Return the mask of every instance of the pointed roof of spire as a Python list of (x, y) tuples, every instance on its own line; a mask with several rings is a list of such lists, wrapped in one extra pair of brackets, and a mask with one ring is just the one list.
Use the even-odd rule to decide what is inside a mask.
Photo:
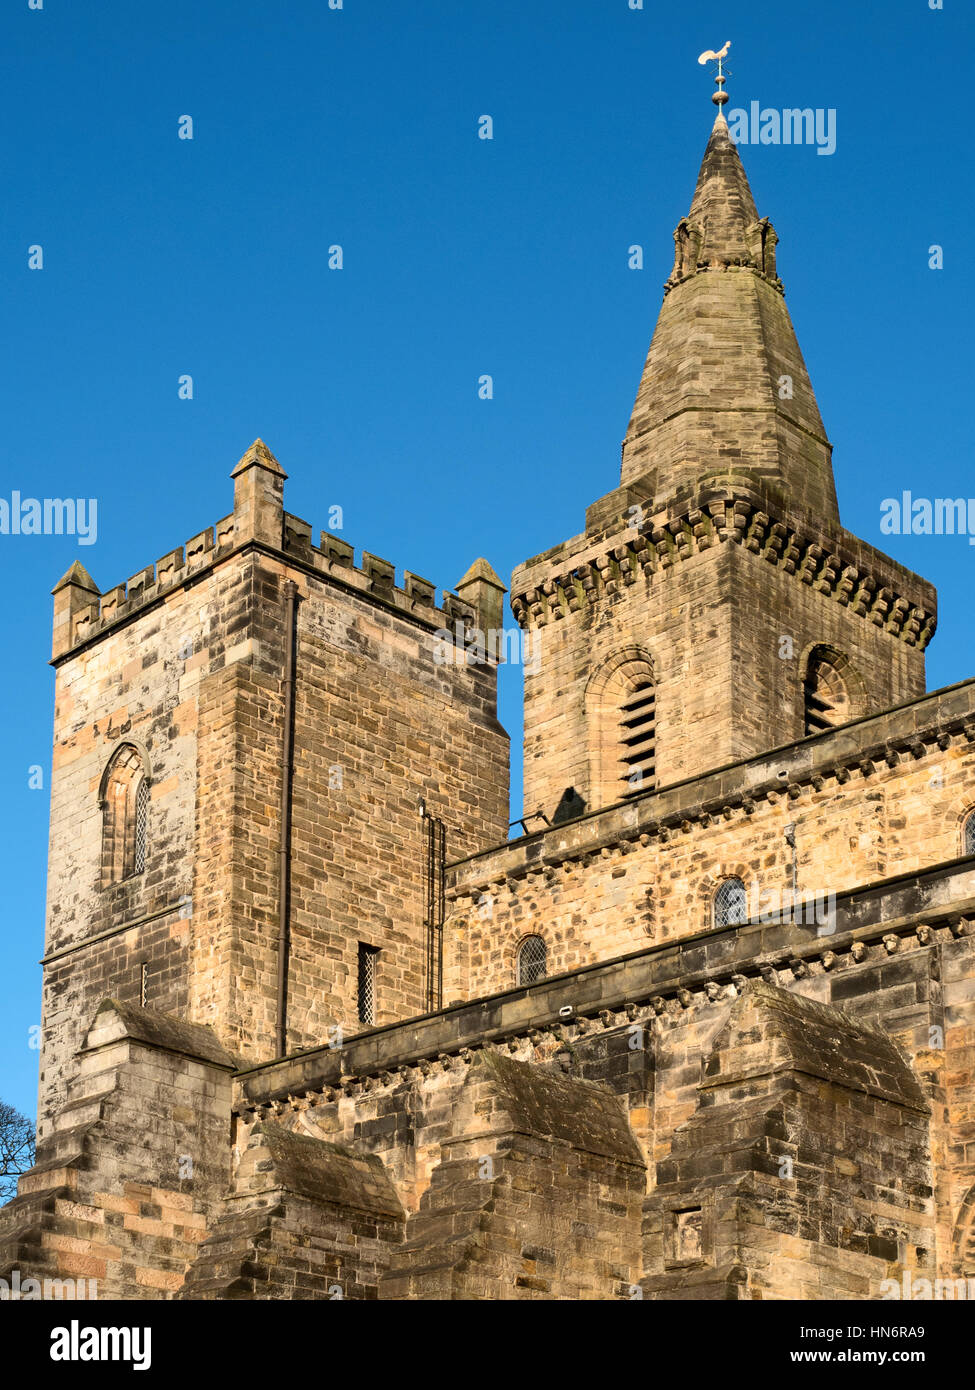
[(748, 255), (747, 231), (760, 220), (744, 168), (723, 114), (719, 109), (703, 158), (688, 218), (688, 222), (700, 224), (703, 231), (703, 260), (729, 260)]
[(767, 218), (759, 218), (742, 162), (720, 109), (704, 154), (690, 210), (674, 232), (675, 259), (624, 442), (621, 481), (662, 503), (681, 493), (699, 494), (711, 484), (737, 479), (744, 486), (772, 492), (822, 522), (839, 521), (829, 444), (776, 271), (776, 233)]

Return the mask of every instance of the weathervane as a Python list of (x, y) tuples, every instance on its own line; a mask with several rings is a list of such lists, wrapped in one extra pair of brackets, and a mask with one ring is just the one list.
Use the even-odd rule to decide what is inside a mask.
[(723, 89), (726, 81), (723, 71), (723, 61), (730, 49), (731, 41), (726, 41), (723, 48), (718, 52), (707, 50), (700, 55), (698, 59), (699, 64), (704, 65), (710, 61), (717, 61), (718, 69), (715, 83), (718, 89), (712, 96), (712, 100), (720, 109), (728, 100), (728, 95)]

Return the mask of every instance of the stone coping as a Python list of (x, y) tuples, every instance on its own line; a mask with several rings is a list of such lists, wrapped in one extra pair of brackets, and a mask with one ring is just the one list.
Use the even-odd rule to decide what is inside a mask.
[(103, 1000), (96, 1013), (81, 1053), (97, 1050), (106, 1043), (127, 1039), (205, 1062), (228, 1071), (238, 1068), (239, 1060), (224, 1048), (211, 1027), (178, 1019), (173, 1016), (109, 997)]

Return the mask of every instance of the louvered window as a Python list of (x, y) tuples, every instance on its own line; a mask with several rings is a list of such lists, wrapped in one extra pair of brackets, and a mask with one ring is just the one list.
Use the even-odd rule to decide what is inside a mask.
[(844, 682), (838, 670), (827, 657), (814, 653), (809, 660), (804, 688), (804, 735), (816, 734), (845, 722), (850, 718), (848, 693)]
[(621, 780), (624, 784), (624, 792), (635, 791), (646, 785), (652, 785), (655, 779), (655, 691), (652, 681), (644, 679), (634, 685), (621, 707), (620, 722), (620, 748)]

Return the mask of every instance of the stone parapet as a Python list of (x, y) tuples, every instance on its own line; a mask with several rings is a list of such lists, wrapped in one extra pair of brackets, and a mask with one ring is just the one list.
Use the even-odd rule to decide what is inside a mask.
[(512, 577), (512, 611), (523, 628), (541, 627), (584, 611), (645, 577), (649, 580), (697, 554), (727, 542), (734, 543), (911, 646), (926, 648), (937, 626), (937, 604), (934, 586), (842, 528), (817, 529), (808, 518), (801, 520), (759, 489), (710, 487), (694, 501), (679, 498), (660, 510), (651, 498), (635, 504), (633, 487), (625, 489), (626, 508), (595, 537), (587, 532), (519, 566)]

